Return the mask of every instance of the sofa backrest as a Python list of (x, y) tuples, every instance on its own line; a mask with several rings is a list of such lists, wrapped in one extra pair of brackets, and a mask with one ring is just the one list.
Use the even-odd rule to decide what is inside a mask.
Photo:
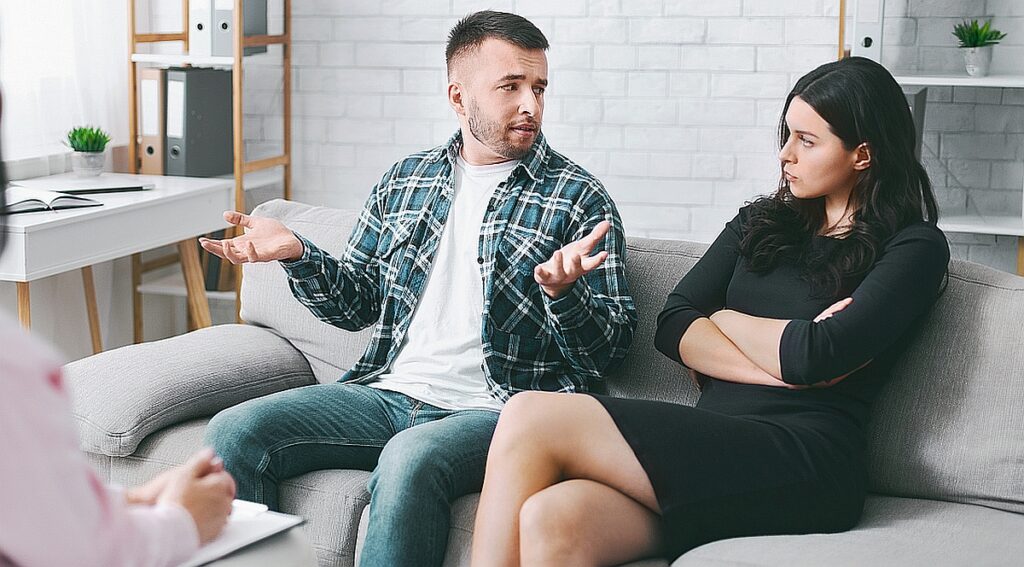
[[(1024, 316), (1024, 279), (982, 266), (952, 260), (948, 287), (895, 367), (892, 378), (876, 400), (869, 435), (871, 491), (892, 495), (979, 504), (1024, 514), (1024, 346), (1020, 329)], [(652, 348), (656, 319), (670, 290), (700, 257), (707, 245), (681, 241), (628, 238), (627, 275), (640, 320), (629, 355), (606, 379), (609, 395), (693, 404), (698, 396), (684, 369)], [(251, 323), (268, 327), (292, 342), (307, 358), (320, 382), (334, 381), (359, 358), (369, 338), (369, 329), (353, 334), (321, 323), (291, 297), (283, 270), (276, 264), (245, 266), (242, 293), (242, 318)], [(342, 252), (357, 213), (273, 200), (257, 208), (254, 214), (275, 217), (334, 255)]]
[[(317, 380), (322, 383), (337, 381), (359, 358), (368, 343), (372, 328), (353, 333), (321, 322), (292, 297), (287, 278), (279, 263), (244, 264), (241, 294), (241, 318), (248, 323), (268, 328), (290, 341), (307, 358)], [(333, 209), (280, 200), (273, 200), (262, 204), (253, 211), (252, 215), (276, 218), (335, 257), (339, 257), (356, 222), (358, 211)]]
[(1024, 514), (1024, 334), (1021, 330), (1024, 319), (1024, 278), (968, 262), (953, 260), (949, 266), (949, 285), (894, 368), (890, 379), (876, 398), (869, 427), (870, 489), (877, 493), (977, 504)]

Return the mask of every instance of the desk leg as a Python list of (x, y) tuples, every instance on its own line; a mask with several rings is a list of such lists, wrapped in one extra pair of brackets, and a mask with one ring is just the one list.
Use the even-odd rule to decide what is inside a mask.
[(93, 274), (91, 266), (86, 266), (81, 268), (87, 312), (89, 322), (92, 345), (94, 354), (100, 353), (103, 349), (98, 310), (97, 306)]
[(188, 239), (178, 243), (179, 258), (185, 280), (188, 298), (189, 311), (197, 328), (209, 327), (212, 323), (208, 300), (206, 296), (201, 264), (194, 239)]
[(131, 277), (132, 293), (133, 315), (133, 341), (135, 345), (144, 342), (143, 323), (143, 314), (142, 295), (139, 291), (139, 287), (142, 282), (142, 257), (141, 253), (134, 253), (131, 258)]
[(31, 327), (30, 301), (29, 286), (29, 282), (17, 282), (18, 311), (20, 323), (24, 329), (29, 330)]
[(1024, 236), (1018, 236), (1017, 253), (1017, 274), (1023, 276), (1024, 276)]

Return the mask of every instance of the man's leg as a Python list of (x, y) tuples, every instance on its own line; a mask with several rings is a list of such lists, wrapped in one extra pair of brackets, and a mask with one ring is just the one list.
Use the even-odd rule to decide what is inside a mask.
[[(420, 408), (414, 407), (410, 417), (415, 425), (398, 433), (385, 447), (369, 483), (371, 495), (368, 528), (360, 562), (361, 567), (418, 567), (441, 566), (446, 549), (450, 523), (451, 503), (460, 496), (479, 491), (482, 485), (488, 447), (498, 418), (498, 413), (486, 411), (443, 412), (427, 404)], [(424, 423), (431, 413), (437, 414), (448, 413), (447, 417)]]
[(384, 445), (395, 433), (379, 390), (360, 385), (331, 383), (298, 388), (251, 400), (220, 412), (211, 420), (205, 435), (206, 441), (225, 462), (225, 467), (237, 482), (237, 498), (266, 503), (271, 509), (278, 510), (278, 484), (282, 480), (314, 470), (340, 468), (372, 470)]

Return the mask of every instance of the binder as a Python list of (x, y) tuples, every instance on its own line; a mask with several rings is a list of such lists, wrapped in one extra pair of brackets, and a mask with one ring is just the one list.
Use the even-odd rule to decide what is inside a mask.
[(233, 144), (231, 71), (206, 68), (169, 68), (166, 72), (166, 110), (165, 175), (209, 177), (231, 173), (233, 169)]
[[(234, 54), (233, 29), (234, 21), (233, 16), (234, 0), (213, 0), (213, 18), (212, 55), (230, 57)], [(266, 0), (246, 0), (243, 4), (244, 35), (267, 35), (267, 7)], [(265, 53), (267, 50), (266, 46), (244, 47), (243, 55), (251, 55), (257, 53)]]
[(189, 32), (188, 37), (189, 55), (208, 56), (212, 55), (212, 24), (213, 8), (210, 0), (189, 0), (188, 4)]
[(166, 118), (164, 69), (155, 68), (141, 68), (139, 74), (139, 86), (138, 90), (139, 104), (137, 151), (139, 158), (139, 171), (143, 174), (163, 175), (165, 167), (164, 162), (165, 157), (164, 146)]

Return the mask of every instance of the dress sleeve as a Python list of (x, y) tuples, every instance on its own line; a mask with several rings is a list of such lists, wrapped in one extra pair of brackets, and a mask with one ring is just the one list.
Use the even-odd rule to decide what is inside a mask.
[(886, 244), (879, 260), (852, 294), (853, 303), (830, 318), (817, 323), (806, 320), (792, 320), (785, 326), (779, 346), (782, 380), (791, 384), (811, 384), (839, 377), (859, 368), (876, 358), (901, 337), (919, 317), (926, 313), (936, 299), (946, 273), (949, 259), (949, 249), (944, 234), (936, 228), (919, 223), (903, 229)]
[(664, 308), (658, 317), (655, 345), (658, 350), (674, 361), (682, 363), (678, 350), (681, 338), (693, 322), (702, 317), (707, 317), (724, 307), (726, 303), (726, 293), (740, 255), (740, 244), (742, 237), (742, 210), (725, 228), (701, 258), (681, 280), (669, 295)]

